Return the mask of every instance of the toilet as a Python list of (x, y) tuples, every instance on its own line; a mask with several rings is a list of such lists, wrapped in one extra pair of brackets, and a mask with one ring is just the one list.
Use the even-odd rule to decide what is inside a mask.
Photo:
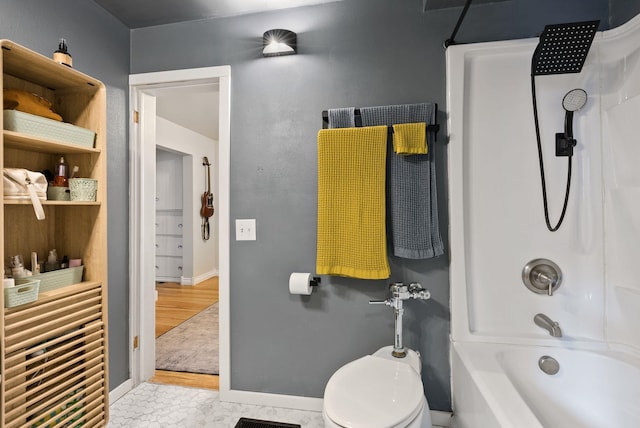
[(393, 346), (388, 346), (380, 349), (371, 355), (364, 356), (343, 366), (335, 372), (328, 382), (324, 393), (323, 416), (326, 428), (432, 428), (429, 406), (424, 395), (423, 386), (420, 374), (421, 370), (420, 356), (415, 351), (407, 349), (407, 357), (397, 358), (392, 356)]

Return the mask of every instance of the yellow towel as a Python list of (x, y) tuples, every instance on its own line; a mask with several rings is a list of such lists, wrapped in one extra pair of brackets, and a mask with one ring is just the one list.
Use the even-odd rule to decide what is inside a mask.
[(387, 131), (387, 126), (375, 126), (358, 128), (341, 128), (321, 130), (318, 135), (318, 223), (316, 272), (320, 274), (335, 275), (366, 279), (386, 279), (391, 275), (387, 257), (385, 218), (385, 178)]
[(394, 153), (402, 155), (425, 154), (429, 151), (428, 150), (426, 135), (426, 123), (422, 122), (423, 123), (417, 123), (397, 124), (393, 125), (393, 141)]

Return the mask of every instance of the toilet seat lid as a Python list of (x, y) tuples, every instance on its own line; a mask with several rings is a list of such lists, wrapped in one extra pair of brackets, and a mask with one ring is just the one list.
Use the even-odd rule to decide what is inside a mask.
[(423, 387), (420, 376), (407, 364), (403, 362), (396, 362), (381, 358), (368, 355), (345, 365), (335, 372), (327, 384), (324, 396), (324, 406), (327, 416), (335, 423), (342, 426), (354, 426), (371, 427), (375, 426), (394, 427), (413, 420), (421, 410), (424, 397)]

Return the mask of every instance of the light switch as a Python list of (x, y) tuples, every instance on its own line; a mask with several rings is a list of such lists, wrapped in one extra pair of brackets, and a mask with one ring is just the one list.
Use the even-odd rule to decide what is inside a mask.
[(256, 219), (236, 219), (236, 241), (246, 240), (245, 241), (249, 240), (256, 241)]

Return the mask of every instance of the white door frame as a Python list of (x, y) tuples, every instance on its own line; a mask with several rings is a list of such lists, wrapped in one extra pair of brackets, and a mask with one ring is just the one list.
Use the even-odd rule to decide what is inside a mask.
[[(197, 84), (218, 83), (219, 89), (218, 201), (216, 213), (220, 230), (211, 232), (218, 234), (219, 280), (220, 392), (222, 397), (230, 388), (230, 332), (229, 309), (229, 220), (230, 156), (230, 78), (231, 70), (229, 66), (220, 66), (129, 75), (131, 116), (130, 127), (130, 267), (130, 375), (133, 386), (150, 379), (155, 371), (155, 266), (153, 258), (147, 255), (155, 253), (154, 245), (155, 235), (153, 223), (155, 200), (155, 98), (148, 93), (156, 89)], [(133, 121), (133, 110), (138, 112), (138, 124)], [(134, 349), (134, 340), (137, 336), (139, 346)], [(154, 141), (153, 145), (144, 142)]]

